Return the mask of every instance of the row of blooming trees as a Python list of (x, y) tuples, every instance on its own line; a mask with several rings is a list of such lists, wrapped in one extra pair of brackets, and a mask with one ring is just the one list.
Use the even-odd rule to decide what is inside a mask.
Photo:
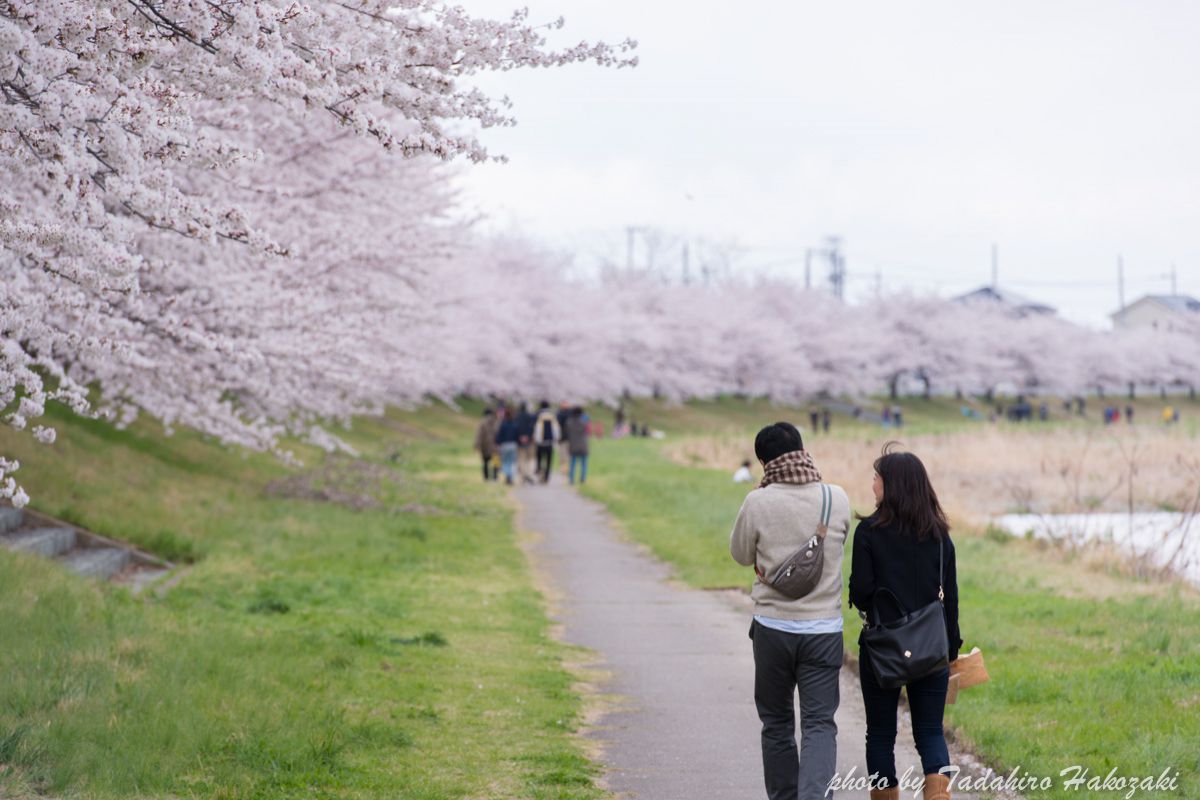
[(1200, 383), (1200, 330), (1096, 332), (1050, 316), (1019, 316), (991, 304), (967, 304), (931, 297), (897, 295), (859, 306), (844, 305), (825, 293), (777, 280), (730, 280), (710, 286), (670, 285), (643, 273), (610, 273), (601, 282), (583, 283), (564, 280), (553, 258), (519, 242), (492, 242), (487, 250), (468, 257), (463, 277), (488, 296), (475, 307), (479, 327), (456, 338), (439, 393), (520, 392), (524, 394), (614, 399), (621, 393), (686, 398), (735, 393), (801, 403), (817, 395), (858, 397), (906, 387), (925, 393), (989, 395), (994, 392), (1066, 394), (1125, 390), (1128, 385), (1189, 392)]
[[(0, 420), (50, 443), (55, 433), (38, 423), (48, 401), (126, 421), (139, 411), (237, 444), (270, 449), (287, 433), (337, 447), (326, 425), (397, 402), (494, 392), (604, 399), (624, 393), (693, 397), (735, 392), (795, 401), (819, 393), (862, 395), (916, 375), (933, 391), (983, 391), (1005, 383), (1066, 391), (1125, 381), (1194, 383), (1200, 371), (1193, 339), (1106, 337), (1051, 320), (1022, 320), (925, 298), (897, 298), (873, 308), (852, 308), (784, 283), (726, 283), (709, 287), (666, 286), (644, 275), (615, 273), (590, 284), (564, 279), (560, 257), (522, 241), (482, 239), (460, 220), (442, 160), (488, 158), (472, 130), (511, 123), (504, 105), (463, 83), (474, 72), (591, 61), (607, 67), (629, 65), (632, 42), (552, 49), (522, 12), (505, 21), (481, 20), (431, 0), (344, 0), (310, 5), (278, 0), (0, 0)], [(17, 465), (0, 456), (0, 497), (25, 502), (12, 474)]]

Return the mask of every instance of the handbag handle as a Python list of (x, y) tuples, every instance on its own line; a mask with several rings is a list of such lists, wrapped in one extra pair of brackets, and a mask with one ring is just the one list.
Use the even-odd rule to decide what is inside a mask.
[[(885, 592), (890, 595), (894, 603), (903, 616), (909, 612), (900, 602), (894, 592), (886, 587), (877, 587), (872, 596), (871, 609), (875, 616), (875, 624), (879, 626), (881, 618), (878, 611), (877, 604), (877, 598), (881, 592)], [(943, 543), (940, 536), (938, 540), (939, 546), (939, 579), (938, 600), (944, 604), (944, 595), (943, 586), (944, 574)]]
[(885, 587), (878, 587), (872, 595), (871, 610), (874, 614), (875, 622), (873, 624), (877, 626), (882, 624), (882, 619), (878, 609), (878, 599), (881, 593), (886, 593), (891, 596), (893, 603), (900, 612), (901, 618), (909, 613), (893, 591)]

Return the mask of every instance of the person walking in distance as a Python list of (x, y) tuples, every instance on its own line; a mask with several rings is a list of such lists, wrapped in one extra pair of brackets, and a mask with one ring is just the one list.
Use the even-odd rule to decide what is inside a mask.
[(535, 462), (535, 444), (533, 440), (535, 417), (530, 411), (527, 402), (521, 402), (516, 418), (518, 433), (518, 449), (517, 470), (522, 482), (528, 484), (534, 482)]
[(474, 449), (478, 451), (482, 458), (483, 477), (484, 481), (497, 480), (498, 474), (494, 462), (497, 451), (497, 446), (495, 440), (497, 429), (496, 415), (493, 409), (488, 408), (483, 411), (483, 418), (477, 428), (474, 444)]
[(536, 466), (539, 479), (544, 484), (548, 483), (552, 466), (555, 445), (563, 436), (555, 413), (551, 410), (548, 401), (542, 400), (534, 426), (534, 439), (536, 450)]
[(556, 418), (558, 422), (562, 436), (560, 443), (560, 469), (563, 474), (567, 474), (570, 453), (566, 436), (567, 421), (569, 420), (572, 408), (568, 402), (564, 401), (560, 405), (556, 413)]
[(505, 477), (506, 484), (512, 485), (515, 479), (518, 448), (518, 429), (514, 414), (511, 408), (506, 408), (503, 413), (503, 418), (499, 424), (495, 437), (495, 441), (498, 447), (501, 460), (501, 470)]
[[(843, 488), (824, 483), (794, 424), (779, 422), (759, 430), (754, 443), (755, 455), (763, 466), (763, 479), (744, 499), (730, 536), (730, 554), (738, 564), (754, 567), (757, 577), (751, 593), (755, 608), (749, 631), (755, 664), (754, 700), (761, 723), (761, 745), (764, 780), (768, 800), (817, 800), (825, 797), (836, 771), (836, 711), (839, 704), (839, 674), (843, 659), (843, 624), (841, 606), (843, 552), (850, 522), (850, 504)], [(817, 537), (828, 512), (824, 538), (818, 539), (824, 561), (815, 585), (802, 597), (794, 598), (773, 587), (769, 579), (808, 542)], [(794, 698), (799, 691), (801, 737), (798, 753), (795, 735)]]
[(576, 406), (570, 412), (564, 427), (564, 437), (566, 441), (569, 457), (569, 468), (568, 477), (571, 484), (576, 482), (576, 469), (579, 468), (579, 483), (586, 483), (589, 449), (589, 434), (583, 408)]
[[(850, 603), (864, 615), (879, 615), (884, 622), (942, 599), (950, 662), (956, 660), (962, 641), (959, 632), (955, 550), (949, 535), (949, 525), (922, 462), (912, 453), (892, 452), (890, 444), (874, 463), (875, 512), (860, 520), (854, 534), (849, 592)], [(920, 755), (924, 776), (923, 800), (950, 800), (949, 754), (942, 727), (949, 677), (948, 666), (905, 685), (915, 744)], [(878, 784), (870, 790), (871, 800), (900, 800), (894, 752), (900, 687), (882, 688), (876, 678), (869, 655), (860, 638), (860, 683), (867, 717), (866, 750), (867, 774), (878, 776)], [(887, 603), (890, 615), (886, 617), (871, 608)], [(903, 606), (891, 612), (890, 605)]]

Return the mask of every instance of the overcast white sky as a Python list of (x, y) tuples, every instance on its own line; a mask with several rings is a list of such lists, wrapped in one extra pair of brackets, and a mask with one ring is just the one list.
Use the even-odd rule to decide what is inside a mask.
[[(1200, 293), (1200, 3), (1186, 1), (1093, 2), (865, 2), (658, 0), (538, 0), (528, 3), (534, 20), (568, 19), (552, 41), (637, 38), (641, 66), (620, 71), (584, 66), (484, 76), (481, 86), (513, 98), (518, 127), (482, 133), (492, 151), (510, 156), (509, 164), (469, 167), (463, 177), (468, 201), (488, 215), (494, 228), (510, 228), (577, 253), (584, 268), (602, 252), (621, 253), (627, 225), (653, 225), (688, 236), (737, 241), (745, 249), (738, 268), (803, 275), (803, 250), (833, 233), (843, 238), (853, 299), (873, 293), (878, 270), (884, 291), (906, 288), (947, 294), (989, 283), (991, 243), (999, 244), (1000, 285), (1057, 306), (1066, 317), (1100, 327), (1117, 305), (1116, 256), (1125, 255), (1127, 302), (1147, 292), (1170, 292), (1169, 270), (1176, 265), (1180, 292)], [(501, 0), (459, 0), (477, 15), (507, 16), (517, 4)]]

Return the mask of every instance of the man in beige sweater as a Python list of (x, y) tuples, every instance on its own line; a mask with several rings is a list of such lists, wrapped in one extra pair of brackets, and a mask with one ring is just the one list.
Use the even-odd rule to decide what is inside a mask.
[[(796, 427), (781, 421), (761, 429), (755, 440), (755, 453), (765, 470), (761, 484), (745, 498), (730, 537), (730, 553), (739, 564), (755, 567), (756, 579), (751, 593), (756, 607), (750, 629), (755, 662), (755, 703), (763, 726), (761, 738), (765, 786), (769, 800), (817, 800), (824, 797), (836, 770), (836, 725), (834, 717), (839, 701), (839, 672), (842, 662), (842, 561), (850, 520), (849, 500), (841, 487), (831, 486), (832, 506), (823, 547), (824, 569), (814, 589), (802, 598), (792, 599), (770, 587), (765, 578), (815, 534), (821, 518), (821, 479)], [(797, 755), (793, 698), (798, 688), (801, 714), (801, 743)]]

